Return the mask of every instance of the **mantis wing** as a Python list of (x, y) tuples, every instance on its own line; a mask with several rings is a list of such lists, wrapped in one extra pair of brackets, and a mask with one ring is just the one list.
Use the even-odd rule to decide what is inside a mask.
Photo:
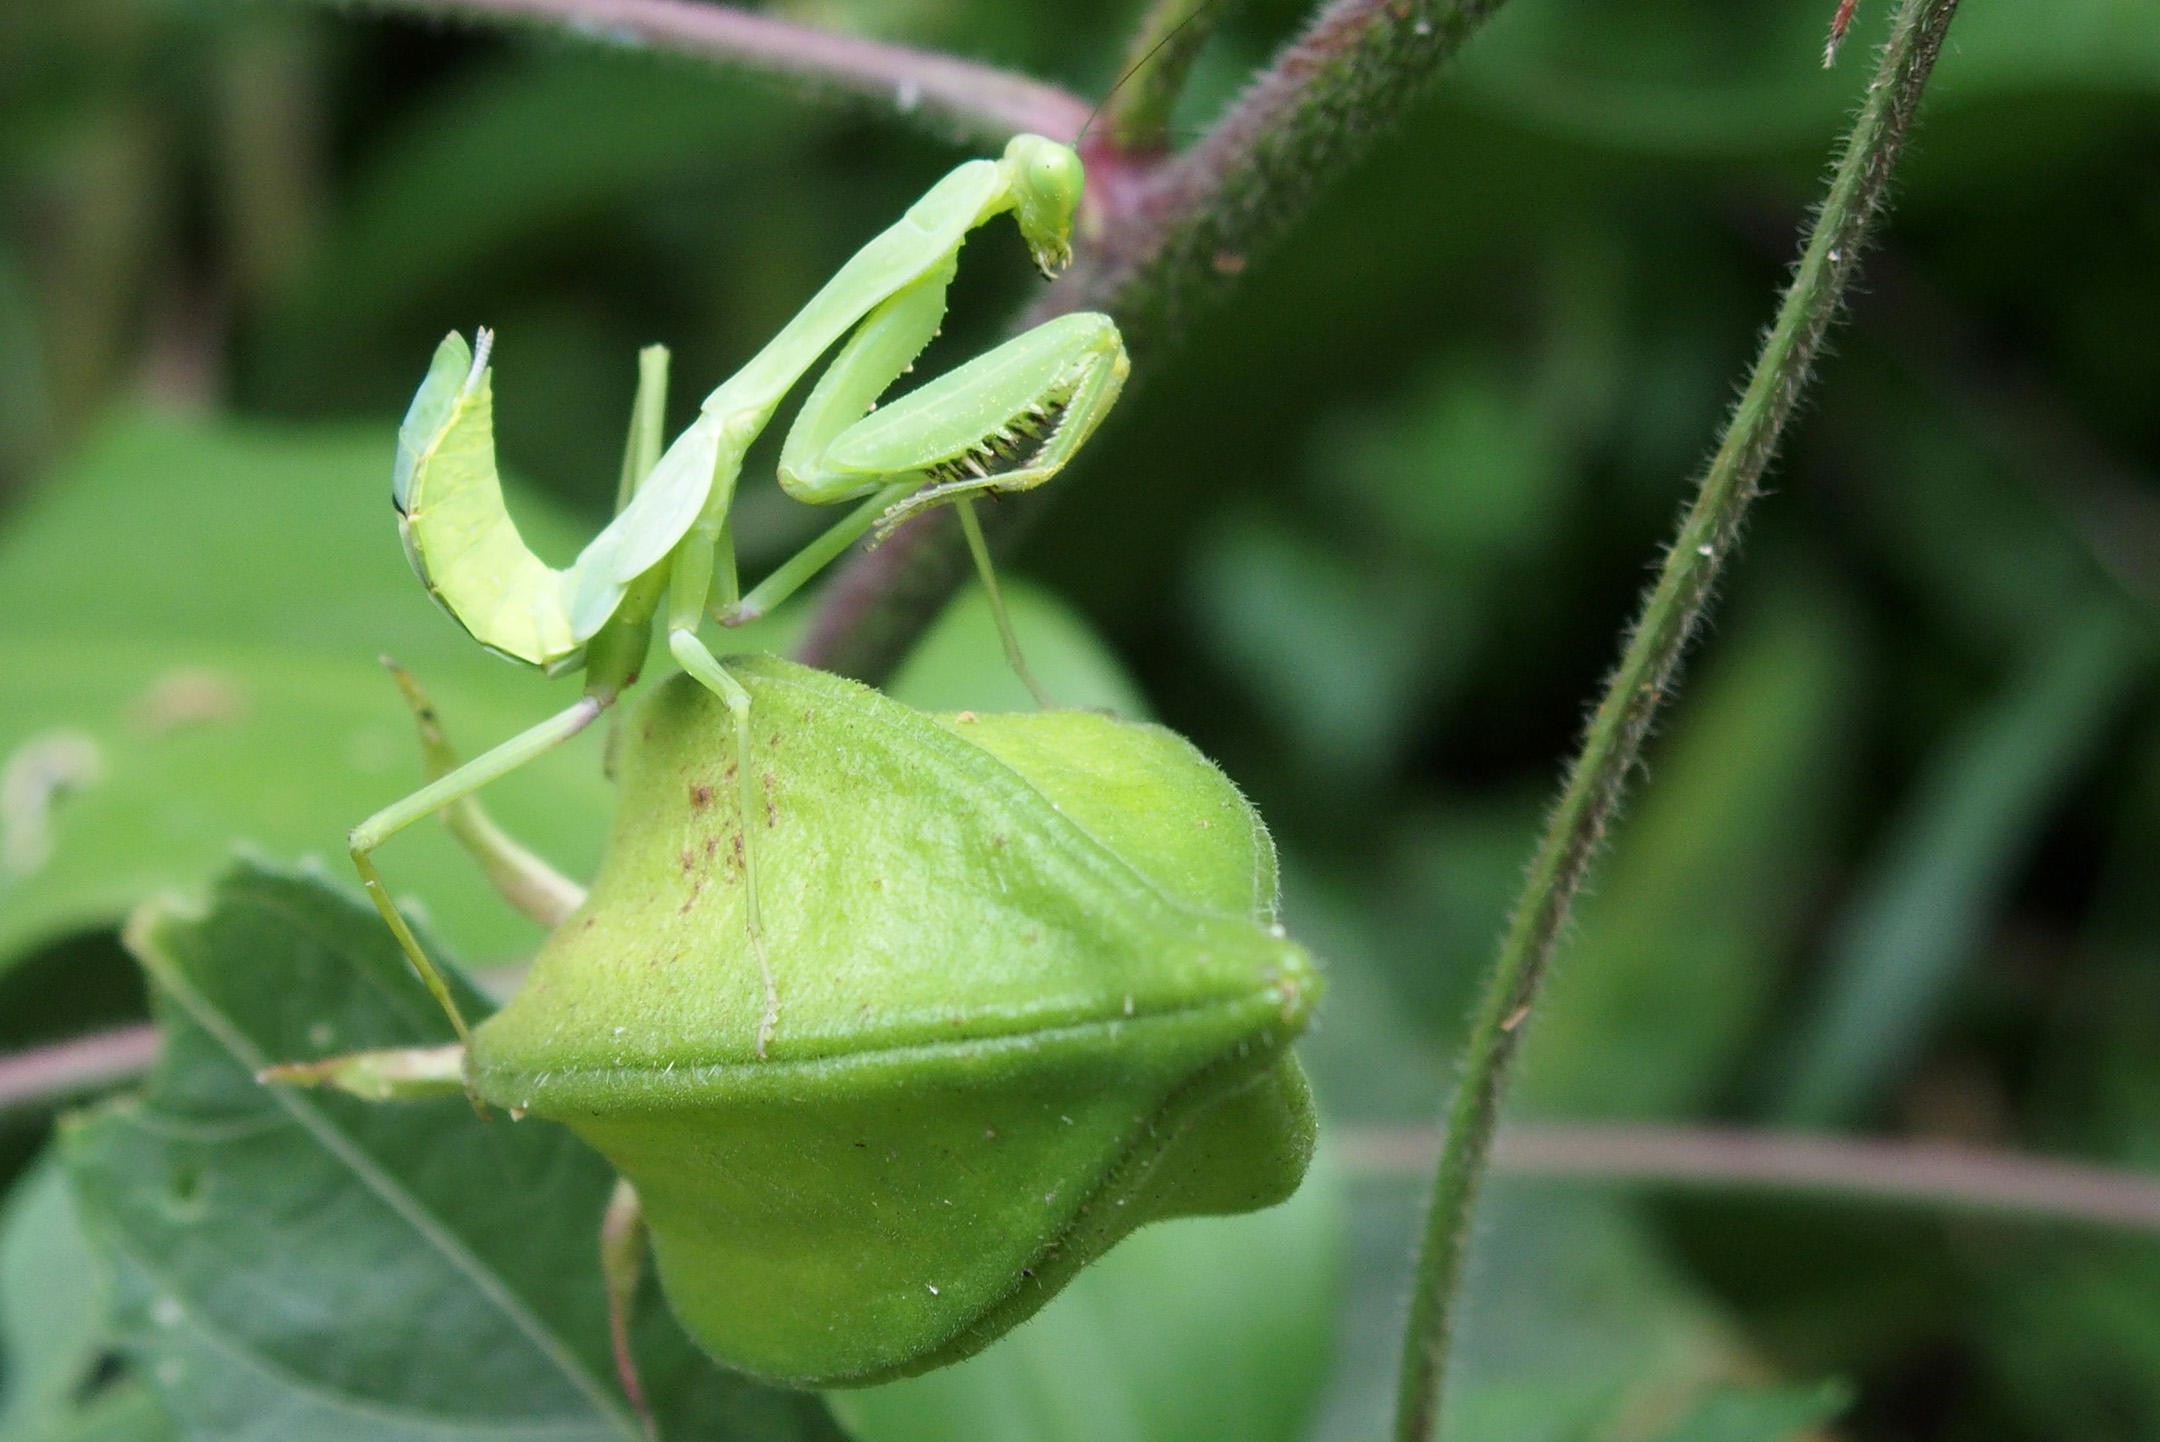
[(630, 584), (665, 558), (694, 526), (710, 495), (721, 458), (723, 427), (709, 412), (703, 414), (670, 446), (622, 512), (582, 551), (565, 578), (566, 617), (571, 633), (581, 645), (610, 620)]
[(538, 666), (552, 666), (578, 653), (583, 640), (570, 635), (565, 574), (551, 569), (527, 548), (503, 503), (492, 431), (491, 371), (454, 332), (442, 342), (401, 426), (392, 492), (409, 561), (433, 597), (482, 644), (508, 657)]

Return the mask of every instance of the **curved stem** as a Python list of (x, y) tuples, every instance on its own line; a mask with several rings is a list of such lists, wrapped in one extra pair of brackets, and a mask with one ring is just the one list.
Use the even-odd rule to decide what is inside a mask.
[(1714, 580), (1738, 533), (1859, 256), (1957, 0), (1905, 0), (1798, 267), (1740, 401), (1609, 681), (1538, 849), (1475, 1018), (1449, 1114), (1418, 1265), (1399, 1383), (1395, 1434), (1400, 1442), (1425, 1442), (1437, 1432), (1452, 1319), (1471, 1211), (1488, 1156), (1511, 1062), (1574, 898), (1640, 756), (1642, 742), (1673, 682), (1683, 652), (1707, 612)]
[(734, 8), (685, 0), (369, 0), (376, 8), (554, 25), (601, 41), (699, 57), (890, 104), (900, 114), (959, 131), (971, 139), (999, 143), (1024, 130), (1071, 142), (1091, 114), (1088, 103), (1052, 84), (951, 56), (825, 31)]
[(1039, 308), (1033, 319), (1078, 309), (1106, 309), (1117, 318), (1135, 355), (1165, 342), (1194, 314), (1221, 299), (1253, 256), (1272, 245), (1308, 213), (1319, 196), (1407, 113), (1465, 41), (1503, 6), (1499, 0), (1332, 0), (1253, 82), (1207, 135), (1152, 176), (1142, 197), (1102, 235)]

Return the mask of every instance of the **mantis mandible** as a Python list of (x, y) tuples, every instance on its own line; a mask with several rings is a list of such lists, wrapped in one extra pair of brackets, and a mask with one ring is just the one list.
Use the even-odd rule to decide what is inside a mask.
[[(389, 837), (582, 732), (639, 678), (658, 616), (672, 658), (727, 706), (735, 733), (748, 931), (766, 990), (760, 1056), (779, 1013), (757, 906), (750, 695), (698, 636), (708, 608), (722, 625), (737, 625), (771, 610), (863, 534), (940, 504), (953, 504), (993, 602), (997, 593), (971, 496), (1032, 488), (1058, 473), (1109, 412), (1129, 367), (1115, 323), (1099, 313), (1061, 315), (875, 410), (871, 409), (937, 333), (960, 247), (970, 231), (1009, 209), (1046, 277), (1066, 265), (1084, 171), (1070, 147), (1022, 134), (995, 160), (971, 160), (947, 174), (897, 222), (860, 249), (763, 349), (705, 399), (696, 420), (661, 454), (666, 352), (646, 351), (615, 517), (564, 571), (550, 568), (526, 547), (505, 507), (494, 461), (488, 333), (444, 339), (402, 425), (392, 491), (408, 556), (431, 595), (486, 648), (554, 674), (583, 667), (585, 688), (576, 703), (368, 818), (350, 832), (350, 852), (367, 892), (463, 1041), (471, 1035), (447, 985), (389, 896), (372, 856)], [(745, 595), (740, 592), (728, 515), (743, 457), (789, 391), (843, 335), (848, 337), (807, 398), (783, 445), (777, 479), (788, 495), (813, 504), (862, 503)], [(498, 874), (546, 869), (517, 853), (482, 858)], [(1033, 687), (1000, 606), (997, 613), (1008, 656)]]

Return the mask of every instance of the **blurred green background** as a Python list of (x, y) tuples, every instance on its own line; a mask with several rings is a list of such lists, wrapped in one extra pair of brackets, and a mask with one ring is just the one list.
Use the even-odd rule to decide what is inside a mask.
[[(378, 650), (419, 670), (468, 750), (546, 714), (548, 687), (478, 656), (405, 575), (383, 494), (393, 425), (444, 330), (497, 327), (498, 434), (543, 546), (561, 560), (610, 504), (638, 345), (674, 347), (679, 420), (864, 240), (965, 153), (894, 119), (696, 66), (568, 39), (222, 0), (10, 0), (0, 20), (0, 737), (9, 765), (61, 765), (87, 735), (104, 761), (56, 796), (50, 857), (0, 857), (0, 1048), (141, 1014), (141, 988), (109, 928), (143, 894), (207, 878), (233, 842), (334, 856), (342, 826), (402, 791), (413, 765)], [(1516, 1098), (1522, 1116), (1789, 1124), (1971, 1141), (2140, 1168), (2160, 1158), (2160, 7), (2147, 0), (1967, 0), (1896, 188), (1897, 212), (1808, 405), (1534, 1027)], [(1103, 637), (1147, 708), (1216, 756), (1268, 817), (1285, 856), (1290, 921), (1332, 968), (1331, 1003), (1306, 1052), (1336, 1129), (1433, 1118), (1467, 1005), (1581, 715), (1739, 377), (1869, 61), (1858, 43), (1824, 73), (1819, 0), (1513, 0), (1423, 104), (1218, 311), (1143, 370), (1010, 568), (1044, 590), (1040, 624)], [(1661, 1397), (1708, 1398), (1673, 1437), (1781, 1437), (1775, 1423), (1717, 1431), (1717, 1387), (1846, 1379), (1856, 1400), (1835, 1427), (1854, 1439), (2160, 1439), (2160, 1244), (2082, 1231), (1807, 1202), (1637, 1196), (1581, 1184), (1502, 1182), (1486, 1207), (1467, 1340), (1465, 1426), (1507, 1439), (1655, 1436)], [(1279, 1436), (1374, 1437), (1385, 1412), (1420, 1179), (1368, 1172), (1344, 1178), (1339, 1285), (1314, 1337), (1328, 1381), (1285, 1406)], [(789, 17), (984, 58), (1100, 94), (1138, 10), (1007, 0), (800, 0)], [(607, 798), (592, 747), (505, 785), (498, 811), (574, 871), (591, 868)], [(465, 881), (432, 828), (384, 855), (470, 958), (512, 961), (534, 938)], [(989, 233), (967, 248), (938, 367), (993, 340), (1035, 291), (1021, 248)], [(1197, 68), (1179, 122), (1202, 128), (1301, 19), (1297, 4), (1237, 6)], [(778, 558), (822, 519), (748, 482), (736, 525), (750, 567)], [(50, 1117), (0, 1117), (6, 1168), (26, 1165)], [(1857, 39), (1878, 40), (1888, 7), (1868, 0)]]

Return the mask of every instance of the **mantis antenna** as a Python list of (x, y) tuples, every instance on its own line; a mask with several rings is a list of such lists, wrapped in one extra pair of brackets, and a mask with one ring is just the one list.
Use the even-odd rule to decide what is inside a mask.
[(1156, 55), (1209, 12), (1221, 4), (1224, 0), (1204, 0), (1127, 66), (1093, 108), (1074, 139), (1075, 147), (1087, 137), (1111, 100), (1153, 60)]

